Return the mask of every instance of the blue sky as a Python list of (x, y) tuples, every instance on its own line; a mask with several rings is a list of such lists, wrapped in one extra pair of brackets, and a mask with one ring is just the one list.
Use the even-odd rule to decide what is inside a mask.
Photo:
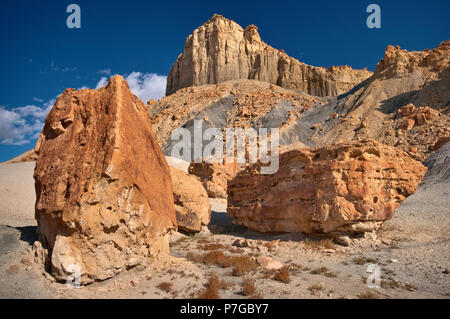
[[(70, 0), (41, 1), (1, 0), (0, 5), (0, 162), (15, 156), (33, 147), (47, 112), (58, 95), (67, 87), (79, 88), (84, 87), (94, 88), (102, 84), (110, 74), (120, 74), (126, 76), (134, 93), (144, 99), (157, 97), (164, 93), (165, 78), (177, 56), (182, 50), (187, 36), (216, 12), (235, 21), (244, 27), (250, 24), (257, 25), (263, 41), (306, 63), (317, 66), (350, 65), (355, 68), (367, 67), (372, 71), (383, 56), (385, 47), (389, 44), (399, 45), (409, 50), (421, 50), (435, 47), (442, 41), (450, 38), (450, 1), (415, 1), (411, 0), (381, 1), (327, 1), (323, 0), (307, 1), (250, 1), (246, 0), (208, 1), (158, 1)], [(81, 29), (67, 29), (66, 24), (66, 6), (76, 2), (81, 8)], [(368, 29), (365, 22), (368, 15), (366, 8), (371, 2), (381, 6), (381, 29)]]

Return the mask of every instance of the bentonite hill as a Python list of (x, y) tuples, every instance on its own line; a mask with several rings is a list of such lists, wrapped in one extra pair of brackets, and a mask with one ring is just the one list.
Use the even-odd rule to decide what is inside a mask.
[[(408, 51), (389, 44), (374, 71), (353, 69), (349, 66), (316, 67), (306, 64), (263, 42), (256, 25), (242, 26), (217, 14), (187, 36), (184, 48), (168, 73), (166, 95), (158, 100), (142, 101), (133, 94), (127, 81), (120, 75), (113, 76), (97, 89), (67, 89), (59, 96), (46, 118), (35, 149), (0, 165), (0, 297), (51, 298), (447, 298), (450, 294), (450, 142), (450, 40), (444, 39), (433, 48), (422, 51)], [(277, 154), (277, 171), (267, 174), (261, 161), (251, 163), (251, 145), (244, 146), (246, 162), (211, 163), (205, 158), (198, 160), (174, 155), (179, 140), (172, 137), (181, 129), (193, 135), (200, 120), (202, 137), (208, 128), (224, 134), (229, 129), (279, 129), (279, 147), (270, 154)], [(375, 266), (381, 274), (375, 289), (367, 279)], [(210, 140), (200, 139), (199, 144), (189, 146), (189, 152), (205, 148)], [(67, 289), (67, 282), (81, 285), (80, 289)]]

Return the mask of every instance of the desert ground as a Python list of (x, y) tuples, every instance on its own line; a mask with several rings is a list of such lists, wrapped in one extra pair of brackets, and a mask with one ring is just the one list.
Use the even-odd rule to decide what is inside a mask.
[[(58, 282), (32, 259), (32, 244), (37, 240), (34, 213), (35, 194), (33, 176), (34, 162), (0, 164), (0, 298), (206, 298), (210, 297), (229, 298), (395, 298), (450, 298), (450, 202), (448, 176), (448, 144), (429, 161), (429, 171), (417, 192), (404, 201), (392, 220), (386, 222), (381, 230), (376, 233), (367, 233), (364, 237), (354, 238), (349, 246), (339, 245), (328, 239), (308, 236), (300, 233), (280, 234), (261, 234), (233, 224), (226, 213), (226, 199), (210, 199), (212, 207), (211, 223), (200, 233), (191, 236), (175, 233), (171, 237), (170, 257), (160, 259), (150, 268), (140, 266), (121, 273), (110, 279), (77, 288)], [(259, 256), (267, 256), (283, 264), (282, 270), (265, 270), (253, 261)], [(380, 288), (369, 288), (366, 281), (371, 274), (367, 270), (369, 263), (380, 266)], [(169, 161), (171, 165), (186, 169), (181, 162)], [(239, 248), (232, 244), (240, 239)], [(234, 259), (226, 256), (239, 256)]]

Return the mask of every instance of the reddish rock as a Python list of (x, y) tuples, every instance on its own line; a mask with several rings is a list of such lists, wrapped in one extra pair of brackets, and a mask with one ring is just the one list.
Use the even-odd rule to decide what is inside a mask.
[(424, 125), (438, 116), (439, 112), (429, 107), (418, 107), (416, 108), (413, 104), (409, 104), (405, 106), (404, 106), (398, 110), (398, 114), (402, 117), (407, 117), (407, 119), (414, 121), (415, 125)]
[(236, 163), (226, 163), (222, 164), (218, 163), (209, 163), (205, 161), (199, 163), (191, 163), (188, 170), (189, 173), (198, 176), (207, 192), (209, 197), (214, 198), (227, 198), (227, 184), (229, 180), (233, 179), (240, 170), (240, 166)]
[(39, 239), (49, 251), (52, 275), (58, 280), (64, 280), (79, 268), (81, 272), (81, 283), (107, 279), (124, 270), (147, 262), (169, 252), (169, 232), (176, 227), (176, 221), (169, 168), (153, 134), (145, 105), (131, 93), (126, 81), (121, 76), (113, 76), (107, 86), (96, 90), (86, 89), (82, 90), (68, 89), (61, 95), (48, 115), (35, 149), (39, 156), (34, 174), (36, 193), (36, 215)]
[(419, 107), (411, 116), (415, 121), (417, 125), (424, 125), (436, 118), (437, 114), (438, 116), (438, 111), (433, 109), (429, 107)]
[(420, 163), (412, 159), (404, 152), (392, 147), (371, 140), (353, 141), (322, 148), (294, 150), (280, 155), (280, 167), (278, 172), (272, 175), (263, 175), (259, 173), (259, 164), (249, 166), (236, 176), (228, 185), (228, 203), (227, 212), (235, 224), (244, 226), (262, 232), (294, 232), (319, 233), (362, 232), (377, 229), (385, 220), (390, 219), (403, 200), (415, 192), (427, 169)]
[(415, 111), (415, 107), (414, 105), (410, 103), (410, 104), (404, 106), (398, 110), (398, 114), (402, 117), (405, 117), (410, 115)]
[(186, 232), (199, 232), (203, 226), (208, 225), (210, 221), (211, 210), (208, 195), (201, 182), (197, 178), (182, 171), (174, 167), (170, 167), (175, 205), (175, 209), (177, 220), (179, 230)]
[(400, 121), (399, 128), (406, 131), (407, 131), (411, 130), (415, 125), (415, 121), (416, 120), (407, 118), (408, 119), (404, 119), (401, 123)]

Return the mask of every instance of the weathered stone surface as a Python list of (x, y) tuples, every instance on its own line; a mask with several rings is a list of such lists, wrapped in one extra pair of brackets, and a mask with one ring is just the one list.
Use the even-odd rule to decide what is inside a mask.
[(259, 164), (248, 167), (236, 176), (228, 185), (228, 203), (227, 212), (235, 224), (243, 225), (255, 230), (265, 232), (345, 233), (370, 231), (378, 228), (384, 220), (390, 219), (403, 200), (415, 192), (426, 171), (426, 167), (411, 158), (404, 152), (392, 147), (370, 140), (363, 140), (320, 148), (295, 150), (281, 154), (279, 171), (272, 175), (260, 175)]
[[(373, 139), (385, 144), (394, 146), (406, 152), (415, 159), (421, 162), (433, 153), (433, 145), (440, 136), (450, 136), (450, 40), (446, 40), (432, 50), (414, 51), (407, 51), (398, 47), (388, 46), (384, 57), (377, 66), (375, 73), (369, 78), (349, 92), (339, 98), (319, 107), (313, 107), (308, 112), (308, 116), (300, 117), (295, 124), (280, 130), (281, 135), (298, 135), (300, 141), (310, 146), (320, 147), (350, 140)], [(320, 121), (321, 127), (312, 135), (304, 136), (305, 127)], [(414, 153), (408, 151), (412, 145), (418, 150)], [(309, 136), (315, 145), (309, 143)], [(364, 128), (363, 122), (367, 124)]]
[(251, 79), (267, 82), (291, 89), (297, 89), (315, 96), (334, 96), (346, 92), (373, 74), (366, 70), (355, 70), (348, 66), (333, 66), (328, 69), (307, 65), (287, 55), (284, 51), (273, 48), (262, 41), (256, 26), (250, 25), (244, 29), (233, 21), (227, 19), (220, 15), (214, 15), (211, 19), (195, 30), (186, 40), (184, 52), (180, 54), (171, 69), (167, 81), (166, 95), (170, 95), (179, 89), (191, 86), (196, 86), (204, 84), (214, 84), (228, 80)]
[(202, 163), (191, 163), (188, 169), (188, 172), (198, 177), (201, 181), (208, 194), (209, 197), (214, 198), (227, 198), (227, 184), (229, 180), (233, 179), (236, 175), (241, 169), (238, 163), (209, 163), (205, 161), (200, 162)]
[[(173, 146), (178, 144), (179, 140), (170, 138), (177, 128), (185, 128), (194, 134), (194, 121), (202, 120), (203, 134), (207, 128), (217, 128), (224, 133), (227, 128), (253, 128), (257, 130), (261, 128), (288, 128), (307, 111), (315, 105), (325, 103), (326, 98), (313, 97), (301, 92), (287, 89), (265, 82), (253, 80), (233, 80), (214, 85), (210, 84), (197, 87), (184, 88), (171, 95), (162, 98), (152, 105), (148, 105), (154, 133), (166, 156), (182, 158), (177, 154), (172, 154)], [(291, 135), (280, 138), (280, 144), (291, 144), (293, 139)], [(211, 141), (203, 140), (203, 148)]]
[(49, 251), (52, 275), (59, 280), (64, 280), (80, 266), (81, 282), (86, 283), (111, 277), (123, 270), (142, 264), (168, 252), (169, 230), (176, 228), (176, 221), (170, 174), (168, 166), (153, 134), (145, 105), (131, 93), (126, 81), (121, 76), (113, 76), (107, 86), (96, 90), (86, 89), (82, 90), (68, 89), (59, 97), (46, 119), (44, 128), (36, 145), (38, 157), (34, 174), (36, 194), (36, 216), (40, 240)]
[(173, 193), (175, 204), (175, 209), (179, 231), (188, 232), (199, 232), (204, 225), (208, 225), (210, 221), (211, 210), (208, 195), (201, 182), (197, 178), (182, 171), (174, 167), (170, 167), (173, 189)]
[(412, 103), (406, 105), (399, 109), (398, 114), (402, 117), (407, 119), (411, 124), (412, 122), (412, 127), (408, 129), (408, 130), (415, 126), (415, 125), (419, 126), (424, 125), (428, 123), (434, 119), (439, 115), (439, 112), (429, 107), (415, 107)]
[(284, 265), (280, 262), (275, 260), (268, 256), (259, 256), (257, 259), (258, 264), (264, 269), (267, 270), (277, 270), (282, 268), (283, 266)]

